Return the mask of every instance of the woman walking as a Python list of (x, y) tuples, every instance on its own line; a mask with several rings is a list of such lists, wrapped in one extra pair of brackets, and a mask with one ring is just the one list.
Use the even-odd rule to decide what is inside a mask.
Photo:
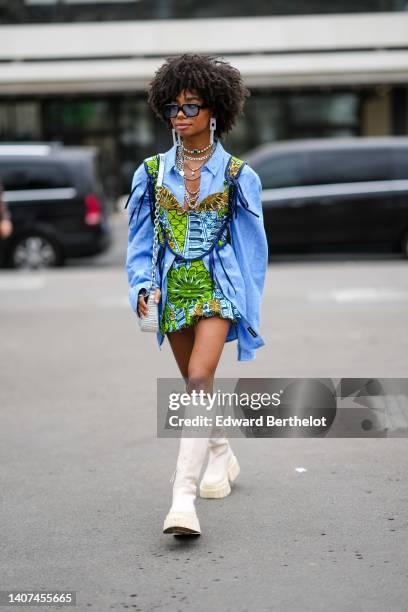
[[(239, 71), (227, 63), (210, 56), (184, 54), (168, 59), (157, 71), (149, 87), (148, 103), (157, 117), (165, 122), (172, 131), (173, 145), (164, 155), (147, 158), (135, 171), (128, 201), (129, 227), (126, 265), (130, 303), (140, 322), (149, 314), (147, 299), (150, 286), (155, 220), (159, 250), (154, 267), (158, 284), (154, 292), (159, 318), (157, 337), (159, 349), (167, 336), (178, 367), (186, 383), (186, 392), (201, 391), (211, 393), (215, 373), (225, 342), (237, 340), (238, 361), (254, 360), (256, 350), (266, 344), (259, 332), (261, 301), (268, 258), (268, 248), (263, 222), (260, 179), (250, 166), (224, 149), (219, 139), (231, 130), (250, 93), (244, 85)], [(181, 437), (174, 479), (172, 504), (164, 522), (163, 533), (201, 534), (195, 506), (197, 488), (203, 498), (223, 498), (231, 492), (230, 486), (241, 469), (222, 428), (213, 426), (199, 438)], [(199, 477), (208, 450), (209, 460), (201, 482)]]

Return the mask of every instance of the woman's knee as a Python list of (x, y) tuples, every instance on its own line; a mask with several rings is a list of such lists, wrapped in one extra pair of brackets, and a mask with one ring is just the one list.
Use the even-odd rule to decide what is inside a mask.
[(189, 391), (196, 390), (198, 391), (202, 389), (205, 391), (211, 391), (212, 384), (213, 382), (214, 372), (210, 370), (203, 365), (189, 364), (188, 371), (188, 377), (187, 386)]

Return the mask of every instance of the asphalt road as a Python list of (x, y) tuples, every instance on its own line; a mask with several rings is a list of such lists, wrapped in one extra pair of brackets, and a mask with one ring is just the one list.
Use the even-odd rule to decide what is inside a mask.
[[(94, 260), (72, 262), (64, 269), (30, 274), (0, 271), (1, 378), (0, 391), (0, 467), (1, 483), (0, 590), (76, 590), (76, 610), (203, 611), (356, 612), (403, 612), (408, 608), (407, 485), (407, 439), (233, 439), (232, 444), (242, 468), (231, 495), (223, 500), (197, 500), (202, 536), (185, 540), (162, 534), (162, 523), (171, 503), (171, 478), (175, 465), (178, 441), (156, 438), (155, 394), (157, 377), (175, 377), (179, 375), (167, 340), (159, 352), (154, 335), (141, 333), (127, 300), (127, 281), (123, 270), (126, 227), (123, 214), (115, 219), (116, 244), (110, 253)], [(408, 357), (408, 262), (392, 258), (272, 259), (268, 272), (263, 307), (263, 336), (266, 342), (253, 362), (237, 362), (235, 342), (226, 345), (216, 376), (223, 377), (406, 377)]]

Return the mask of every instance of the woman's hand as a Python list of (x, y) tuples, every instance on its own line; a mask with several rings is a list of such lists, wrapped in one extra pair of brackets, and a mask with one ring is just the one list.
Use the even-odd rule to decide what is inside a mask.
[[(143, 317), (147, 316), (149, 310), (147, 305), (143, 294), (139, 294), (137, 307), (139, 316)], [(160, 289), (156, 287), (155, 294), (155, 302), (157, 303), (160, 301), (161, 293)]]
[(11, 220), (7, 219), (4, 219), (0, 221), (0, 237), (3, 238), (7, 238), (12, 234), (13, 230), (13, 226)]

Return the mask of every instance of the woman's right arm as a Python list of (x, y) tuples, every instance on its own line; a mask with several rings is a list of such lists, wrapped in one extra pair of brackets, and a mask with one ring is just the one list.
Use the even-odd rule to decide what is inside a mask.
[(13, 227), (10, 212), (7, 205), (3, 199), (3, 192), (4, 190), (2, 185), (0, 182), (0, 238), (8, 238), (13, 231)]
[(128, 207), (128, 242), (125, 269), (127, 273), (129, 289), (129, 300), (132, 310), (140, 317), (137, 309), (139, 293), (142, 289), (149, 290), (151, 279), (151, 271), (153, 247), (153, 226), (150, 214), (150, 206), (148, 194), (146, 190), (147, 184), (147, 175), (144, 167), (144, 163), (141, 163), (134, 173), (131, 189), (131, 195), (127, 205)]

